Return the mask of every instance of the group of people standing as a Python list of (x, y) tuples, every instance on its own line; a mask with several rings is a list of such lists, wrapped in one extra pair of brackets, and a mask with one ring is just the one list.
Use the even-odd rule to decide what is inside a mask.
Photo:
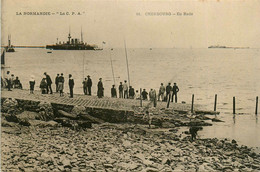
[(12, 88), (23, 89), (22, 84), (20, 81), (19, 77), (17, 75), (15, 78), (14, 74), (11, 74), (10, 71), (7, 71), (6, 76), (5, 74), (5, 79), (4, 81), (1, 77), (1, 86), (4, 87), (8, 88), (8, 91), (13, 91), (11, 90)]
[[(130, 99), (137, 99), (148, 100), (148, 96), (149, 96), (149, 100), (154, 101), (155, 99), (157, 100), (156, 90), (155, 89), (151, 89), (148, 94), (145, 88), (141, 93), (141, 98), (137, 89), (136, 92), (132, 86), (131, 87), (130, 85), (128, 90), (128, 85), (126, 80), (124, 81), (124, 85), (121, 81), (120, 84), (118, 88), (119, 90), (119, 98)], [(167, 83), (169, 84), (165, 87), (162, 82), (161, 85), (159, 89), (158, 100), (159, 101), (168, 101), (168, 100), (172, 102), (173, 102), (174, 97), (177, 104), (177, 94), (179, 91), (179, 89), (176, 83), (175, 82), (173, 86), (171, 86), (171, 83)], [(111, 97), (117, 98), (117, 92), (115, 86), (116, 85), (112, 85), (111, 92)]]
[[(162, 82), (159, 90), (158, 101), (160, 101), (160, 97), (162, 101), (169, 101), (173, 102), (174, 96), (175, 98), (175, 103), (177, 103), (177, 94), (179, 91), (179, 89), (176, 83), (175, 82), (173, 86), (171, 86), (171, 83), (168, 83), (168, 84), (165, 89), (165, 87)], [(166, 92), (166, 97), (165, 95)]]
[[(148, 94), (145, 88), (140, 93), (131, 86), (128, 87), (127, 81), (125, 79), (124, 83), (120, 82), (118, 89), (119, 89), (119, 98), (130, 99), (137, 99), (148, 100), (148, 95), (150, 101), (169, 101), (177, 103), (177, 94), (180, 90), (175, 82), (172, 87), (170, 82), (166, 87), (161, 83), (159, 90), (158, 97), (155, 89), (151, 89)], [(53, 94), (51, 77), (44, 71), (44, 76), (40, 83), (41, 94)], [(8, 70), (5, 79), (5, 84), (10, 92), (12, 88), (22, 88), (22, 84), (17, 76), (15, 80), (13, 73), (12, 76)], [(61, 94), (59, 95), (64, 97), (64, 86), (65, 80), (62, 72), (61, 74), (57, 74), (56, 79), (55, 77), (56, 92)], [(83, 87), (83, 91), (85, 95), (92, 95), (91, 91), (92, 85), (92, 80), (89, 75), (82, 81)], [(97, 94), (98, 98), (104, 97), (104, 88), (102, 78), (99, 78), (99, 81), (97, 85)], [(68, 83), (70, 92), (70, 98), (73, 98), (73, 90), (75, 84), (71, 74), (69, 74), (69, 79)], [(34, 90), (35, 84), (35, 80), (32, 74), (29, 81), (30, 88), (30, 92), (32, 95)], [(112, 85), (111, 92), (111, 98), (117, 98), (117, 91), (115, 85)], [(2, 87), (4, 84), (2, 82)]]
[[(51, 85), (52, 85), (52, 81), (50, 76), (45, 72), (44, 71), (44, 76), (41, 81), (40, 86), (43, 95), (44, 94), (48, 94), (50, 91), (50, 94), (53, 94), (53, 91)], [(65, 80), (62, 72), (61, 74), (57, 74), (56, 78), (55, 79), (56, 90), (57, 94), (59, 91), (60, 95), (60, 96), (64, 96), (64, 86)], [(69, 74), (69, 82), (68, 82), (70, 93), (70, 98), (74, 98), (73, 97), (74, 79), (73, 79), (71, 74)], [(31, 83), (30, 86), (31, 88)]]

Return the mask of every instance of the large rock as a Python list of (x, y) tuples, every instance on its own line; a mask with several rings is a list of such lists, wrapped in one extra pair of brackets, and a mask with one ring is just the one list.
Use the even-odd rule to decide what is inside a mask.
[(86, 112), (86, 108), (83, 106), (76, 106), (78, 105), (74, 106), (74, 107), (71, 112), (71, 113), (76, 115), (85, 114)]
[(7, 98), (7, 100), (6, 98), (2, 104), (2, 106), (1, 111), (4, 112), (11, 114), (16, 114), (20, 112), (18, 105), (17, 99), (16, 101), (14, 98)]
[(42, 102), (38, 105), (39, 107), (39, 109), (40, 119), (45, 121), (50, 120), (54, 118), (54, 114), (52, 106), (50, 103)]
[(14, 124), (16, 123), (6, 121), (5, 118), (2, 118), (1, 121), (1, 127), (14, 127), (18, 124)]
[(22, 112), (22, 113), (17, 115), (17, 118), (20, 119), (35, 120), (40, 120), (41, 119), (41, 115), (40, 117), (39, 113), (27, 111), (26, 111)]
[(45, 122), (47, 121), (33, 120), (29, 120), (30, 125), (33, 126), (42, 127), (40, 128), (49, 127), (58, 127), (59, 125), (57, 122), (53, 121), (49, 121)]

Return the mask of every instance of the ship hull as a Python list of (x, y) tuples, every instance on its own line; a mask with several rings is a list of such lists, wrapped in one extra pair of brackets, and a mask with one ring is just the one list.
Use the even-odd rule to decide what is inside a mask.
[(64, 45), (48, 45), (47, 44), (46, 49), (59, 50), (94, 50), (94, 47), (92, 46), (87, 46), (89, 45), (85, 46), (86, 45), (82, 46), (74, 45), (75, 46), (71, 45), (66, 45), (68, 46)]

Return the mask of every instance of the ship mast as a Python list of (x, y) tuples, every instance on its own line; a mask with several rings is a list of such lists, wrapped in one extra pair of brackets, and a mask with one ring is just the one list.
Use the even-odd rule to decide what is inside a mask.
[(68, 41), (69, 45), (70, 43), (71, 36), (70, 33), (70, 28), (69, 26), (69, 30)]
[(8, 35), (8, 47), (11, 47), (11, 35)]
[(81, 41), (83, 44), (83, 36), (82, 29), (82, 25), (81, 27)]

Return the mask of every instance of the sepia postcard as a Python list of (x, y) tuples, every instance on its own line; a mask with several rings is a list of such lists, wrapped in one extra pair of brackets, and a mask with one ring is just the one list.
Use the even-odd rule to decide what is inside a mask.
[(260, 28), (260, 1), (229, 0), (67, 0), (1, 0), (1, 171), (110, 171), (140, 171), (144, 172), (197, 171), (260, 171), (260, 133), (258, 96), (260, 92)]

